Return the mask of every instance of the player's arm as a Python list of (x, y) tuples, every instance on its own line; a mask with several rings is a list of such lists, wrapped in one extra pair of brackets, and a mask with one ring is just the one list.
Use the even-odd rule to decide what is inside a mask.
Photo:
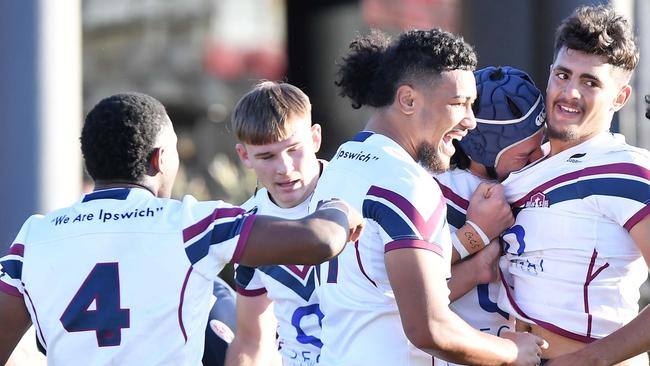
[(326, 202), (313, 213), (301, 219), (291, 220), (268, 216), (258, 215), (253, 225), (239, 263), (255, 266), (270, 264), (318, 264), (332, 258), (341, 252), (348, 241), (354, 241), (360, 236), (363, 226), (363, 219), (359, 213), (341, 200), (334, 200)]
[(501, 254), (500, 245), (497, 240), (493, 240), (489, 245), (479, 252), (464, 260), (453, 264), (451, 268), (451, 278), (447, 283), (450, 291), (449, 300), (453, 302), (464, 295), (479, 284), (486, 284), (496, 280), (498, 271), (497, 270), (498, 260)]
[(509, 339), (496, 337), (476, 330), (471, 327), (450, 310), (448, 306), (444, 258), (430, 250), (407, 248), (402, 248), (389, 251), (385, 255), (385, 264), (398, 307), (404, 331), (409, 340), (418, 348), (433, 355), (455, 363), (489, 365), (536, 365), (539, 361), (541, 339), (528, 333), (508, 333)]
[(470, 199), (469, 206), (467, 212), (467, 222), (452, 235), (452, 240), (454, 247), (452, 254), (452, 263), (480, 251), (503, 232), (514, 224), (514, 219), (511, 209), (504, 196), (503, 187), (501, 184), (488, 183), (483, 182), (479, 185)]
[(277, 321), (273, 313), (273, 308), (271, 300), (264, 294), (251, 297), (238, 294), (236, 303), (237, 313), (236, 319), (237, 325), (235, 337), (233, 341), (229, 346), (227, 350), (225, 366), (244, 366), (265, 365), (280, 366), (282, 362), (279, 354), (276, 350), (275, 341), (276, 335)]
[[(579, 351), (556, 358), (546, 365), (556, 366), (561, 365), (590, 365), (613, 365), (650, 350), (650, 333), (648, 329), (650, 325), (650, 309), (647, 305), (633, 320), (618, 330), (607, 336), (591, 343)], [(650, 214), (643, 219), (630, 230), (630, 235), (640, 250), (649, 268), (650, 268)]]
[(0, 327), (0, 365), (4, 365), (16, 346), (31, 324), (31, 319), (25, 307), (24, 300), (20, 297), (12, 296), (0, 291), (0, 324), (2, 324)]

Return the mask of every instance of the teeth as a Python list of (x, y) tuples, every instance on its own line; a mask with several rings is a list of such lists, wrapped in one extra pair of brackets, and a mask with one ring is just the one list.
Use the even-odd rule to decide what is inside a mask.
[(578, 110), (573, 108), (562, 106), (560, 106), (561, 109), (567, 112), (572, 113), (577, 113), (580, 111)]

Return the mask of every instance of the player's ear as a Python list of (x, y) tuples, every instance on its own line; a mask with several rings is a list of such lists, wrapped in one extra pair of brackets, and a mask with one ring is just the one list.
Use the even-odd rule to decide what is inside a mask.
[(621, 109), (629, 99), (629, 98), (631, 94), (631, 89), (630, 85), (624, 85), (618, 93), (615, 100), (613, 105), (614, 111), (617, 111)]
[(243, 144), (239, 143), (235, 146), (237, 154), (242, 162), (247, 168), (252, 169), (252, 164), (249, 158), (249, 156), (246, 148)]
[(154, 175), (161, 171), (162, 159), (162, 155), (163, 149), (159, 147), (155, 148), (154, 149), (150, 155), (149, 161), (150, 175)]
[(415, 111), (416, 105), (415, 101), (416, 97), (416, 92), (411, 86), (407, 85), (401, 85), (396, 92), (395, 98), (395, 102), (402, 113), (409, 115), (413, 114)]
[(311, 134), (313, 145), (314, 152), (318, 152), (321, 146), (322, 140), (322, 133), (321, 126), (318, 124), (313, 124), (311, 127)]

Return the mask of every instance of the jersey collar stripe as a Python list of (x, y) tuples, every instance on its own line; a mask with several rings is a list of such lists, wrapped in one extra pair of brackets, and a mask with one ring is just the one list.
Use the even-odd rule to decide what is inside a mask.
[(592, 175), (603, 174), (622, 174), (640, 177), (650, 180), (650, 170), (635, 164), (627, 163), (618, 163), (616, 164), (612, 164), (590, 167), (562, 175), (536, 187), (523, 197), (512, 204), (514, 206), (518, 207), (524, 205), (529, 199), (534, 194), (545, 191), (554, 186), (572, 180)]
[(10, 247), (8, 255), (16, 255), (22, 257), (24, 256), (24, 246), (23, 244), (15, 243)]
[(469, 201), (463, 198), (454, 192), (448, 187), (442, 184), (436, 179), (436, 181), (438, 184), (442, 192), (444, 197), (448, 200), (454, 203), (461, 208), (465, 210), (467, 210), (469, 206)]
[(23, 297), (19, 290), (12, 286), (2, 281), (0, 281), (0, 291), (8, 295), (14, 296), (17, 297)]
[(635, 214), (624, 224), (624, 228), (628, 231), (630, 231), (634, 226), (648, 215), (650, 214), (650, 204), (646, 202), (646, 206), (644, 207)]
[(98, 191), (90, 193), (84, 196), (82, 202), (88, 202), (94, 200), (103, 199), (107, 199), (124, 200), (128, 197), (130, 190), (129, 188), (122, 188), (118, 189), (111, 189)]
[(373, 132), (367, 131), (363, 131), (358, 133), (349, 141), (362, 142), (363, 142), (369, 137), (373, 134)]
[(405, 239), (401, 240), (396, 240), (389, 243), (385, 245), (385, 253), (392, 250), (404, 248), (423, 249), (431, 251), (441, 256), (442, 256), (442, 248), (435, 243), (431, 243), (425, 240), (420, 240)]
[(235, 217), (246, 212), (242, 209), (237, 207), (230, 208), (220, 208), (216, 209), (209, 215), (202, 219), (196, 223), (188, 227), (183, 230), (183, 238), (184, 242), (188, 242), (190, 240), (203, 232), (215, 221), (221, 218), (230, 217)]
[(247, 243), (248, 237), (252, 228), (253, 224), (256, 219), (256, 215), (251, 215), (246, 218), (240, 233), (238, 241), (230, 263), (238, 263), (242, 256)]

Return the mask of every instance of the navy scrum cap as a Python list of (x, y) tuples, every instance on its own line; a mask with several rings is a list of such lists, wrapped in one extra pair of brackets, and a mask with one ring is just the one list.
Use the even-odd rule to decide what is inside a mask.
[(493, 171), (503, 151), (517, 143), (531, 136), (541, 129), (546, 120), (543, 97), (530, 78), (524, 71), (508, 66), (502, 67), (488, 67), (475, 72), (477, 91), (477, 98), (473, 106), (477, 124), (475, 129), (468, 131), (467, 135), (460, 141), (461, 148), (472, 160), (482, 164)]

